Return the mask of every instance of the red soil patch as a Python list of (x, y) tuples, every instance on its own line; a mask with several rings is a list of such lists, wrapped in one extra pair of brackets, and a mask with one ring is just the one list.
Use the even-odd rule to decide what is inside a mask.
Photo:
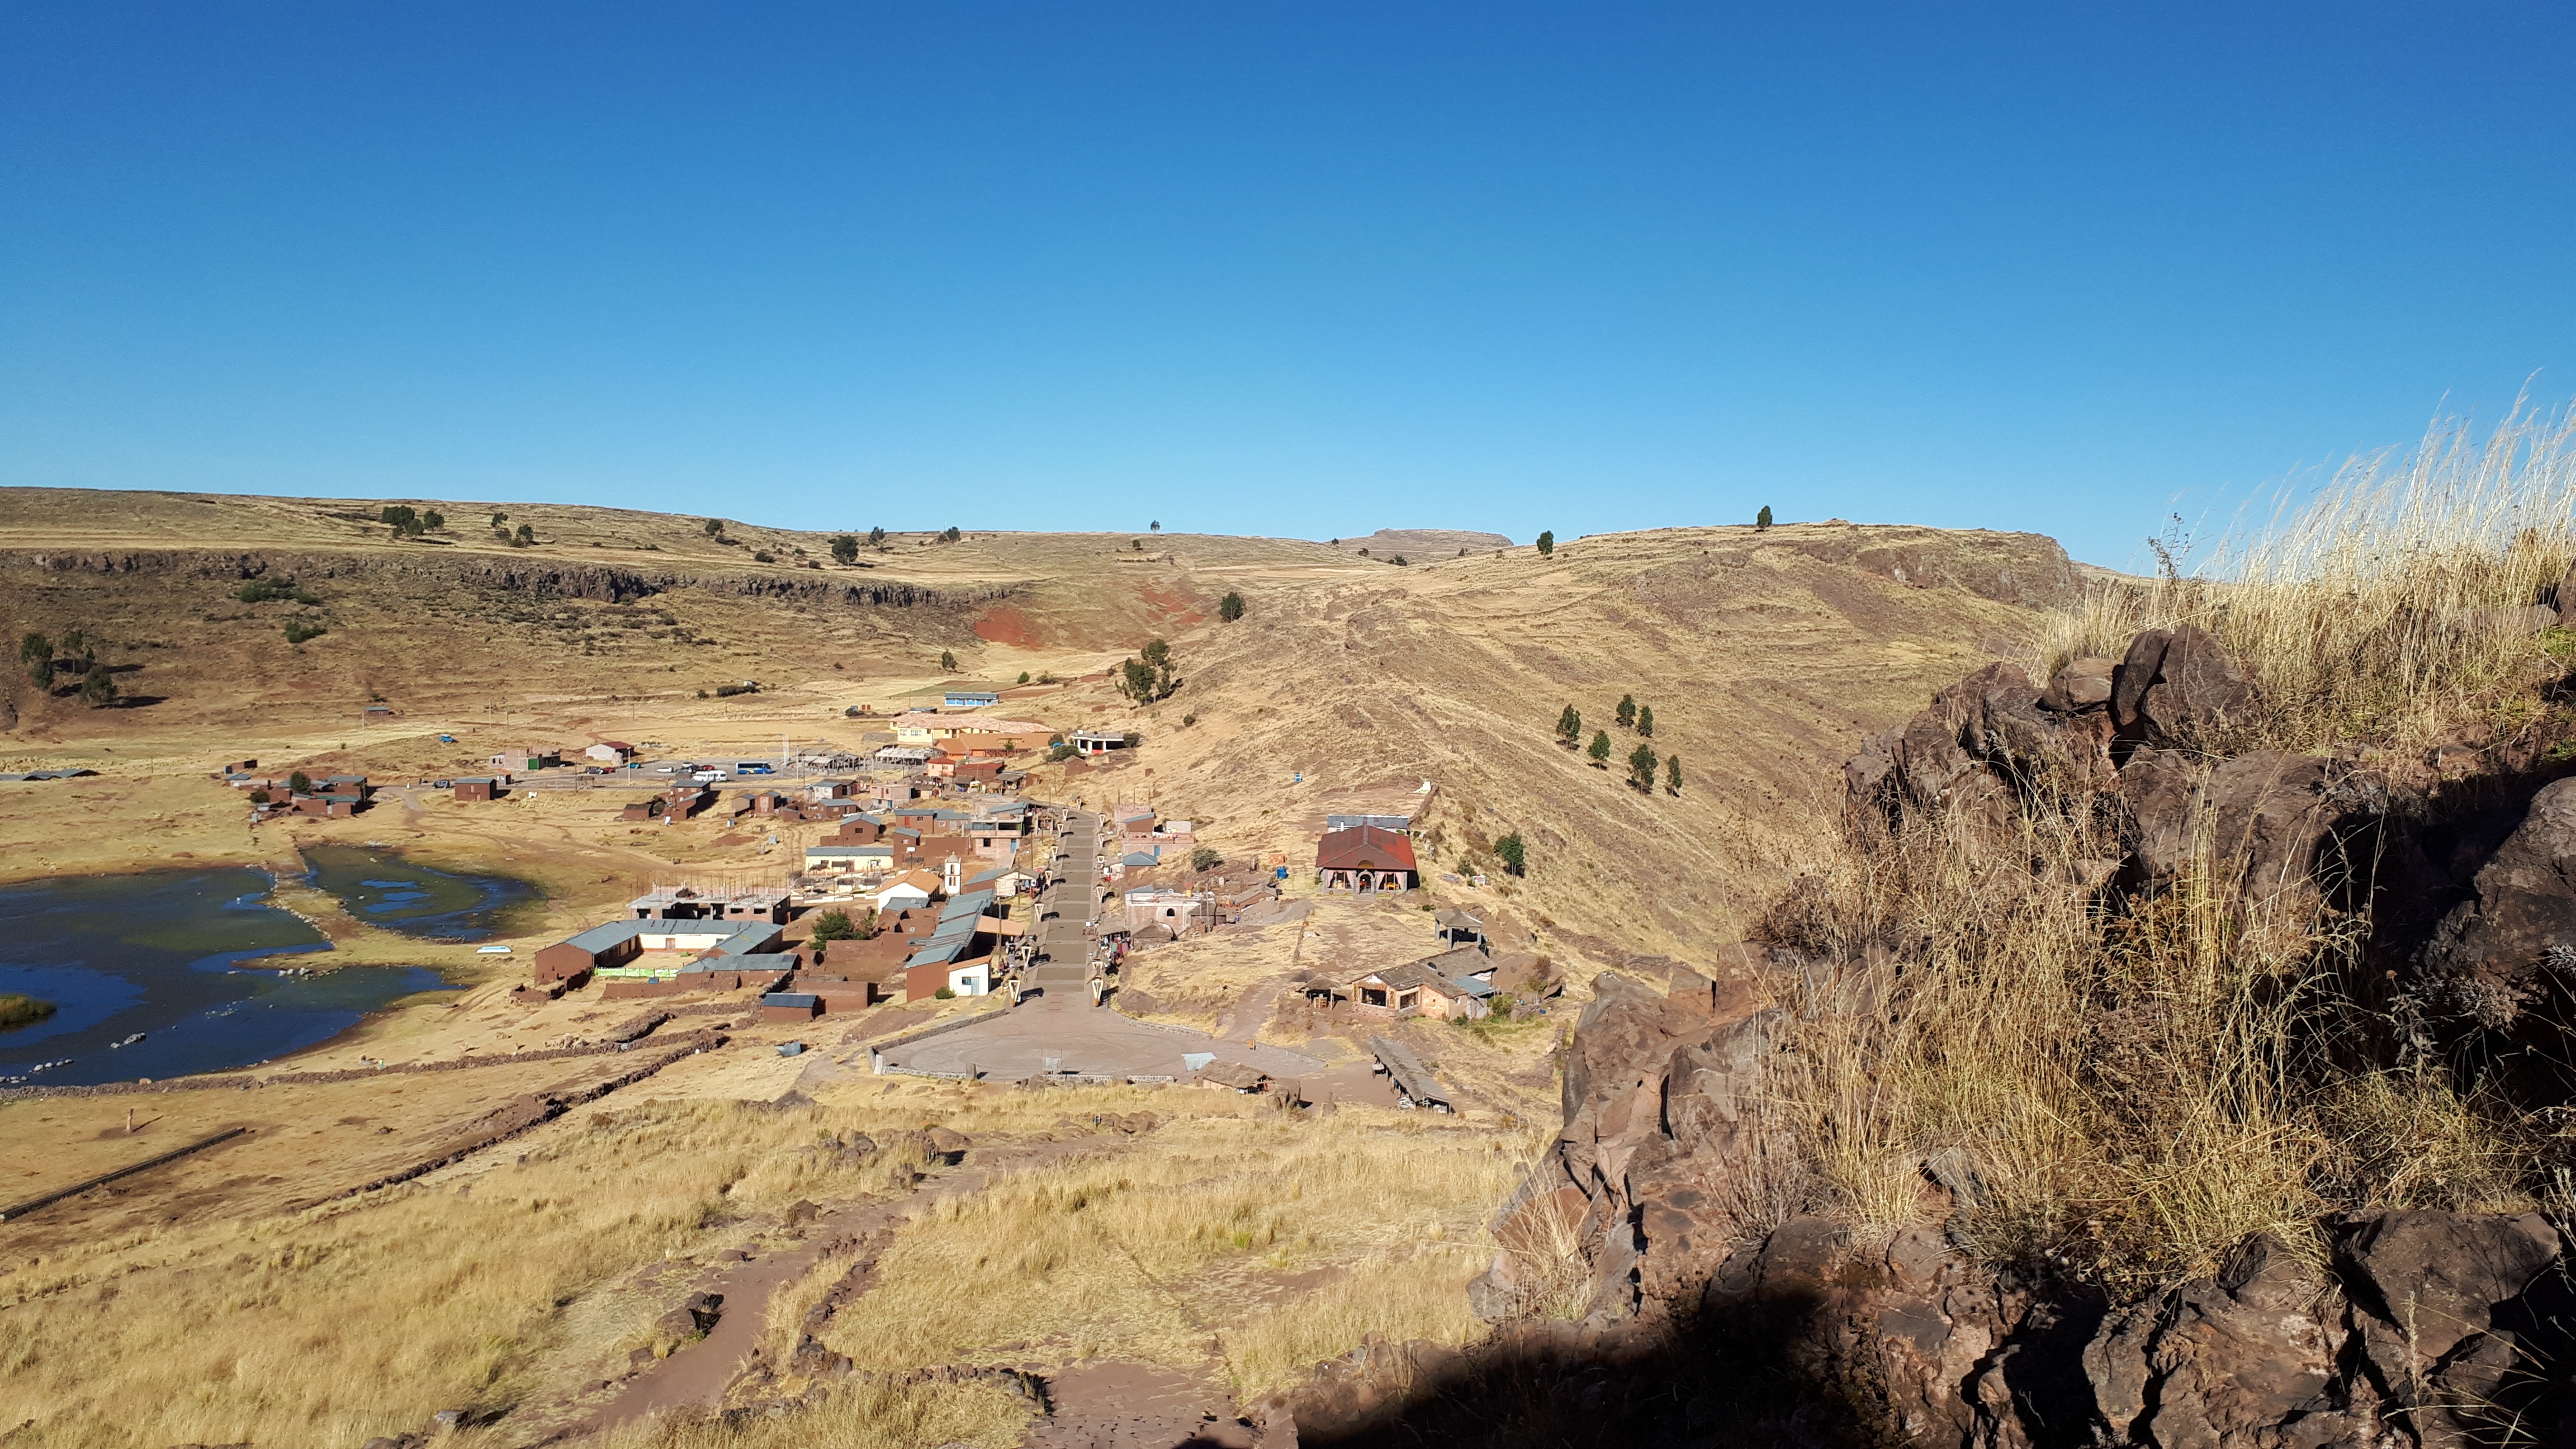
[(1186, 597), (1175, 591), (1161, 589), (1150, 583), (1139, 586), (1139, 596), (1163, 621), (1193, 624), (1206, 621), (1207, 616), (1194, 608)]
[(988, 611), (973, 624), (973, 634), (986, 641), (1021, 647), (1039, 647), (1040, 639), (1037, 631), (1022, 611), (1006, 606)]

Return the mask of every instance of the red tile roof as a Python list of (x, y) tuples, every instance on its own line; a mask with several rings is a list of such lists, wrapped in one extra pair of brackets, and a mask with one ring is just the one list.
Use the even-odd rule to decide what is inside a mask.
[(1318, 848), (1318, 870), (1395, 869), (1419, 872), (1409, 837), (1399, 832), (1380, 827), (1364, 825), (1322, 835)]

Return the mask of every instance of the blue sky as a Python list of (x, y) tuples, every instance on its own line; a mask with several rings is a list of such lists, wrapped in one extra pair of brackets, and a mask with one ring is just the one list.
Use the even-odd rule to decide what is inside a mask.
[(2526, 383), (2549, 403), (2576, 393), (2576, 16), (2570, 6), (1931, 6), (1040, 4), (673, 6), (88, 4), (0, 11), (0, 483), (612, 503), (810, 527), (1169, 528), (1325, 537), (1420, 525), (1560, 534), (1779, 515), (2045, 530), (2089, 561), (2126, 565), (2169, 510), (2198, 517), (2278, 478), (2413, 436), (2440, 410), (2499, 417)]

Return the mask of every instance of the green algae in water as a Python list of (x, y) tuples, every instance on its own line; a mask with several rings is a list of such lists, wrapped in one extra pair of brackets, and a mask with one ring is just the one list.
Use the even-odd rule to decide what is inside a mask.
[(48, 1018), (56, 1014), (56, 1004), (52, 1001), (16, 993), (0, 993), (0, 1031)]

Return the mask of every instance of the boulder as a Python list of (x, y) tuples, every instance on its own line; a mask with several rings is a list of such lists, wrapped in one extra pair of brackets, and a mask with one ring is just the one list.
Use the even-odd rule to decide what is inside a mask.
[(2174, 630), (2160, 660), (2156, 678), (2140, 697), (2137, 714), (2150, 739), (2176, 742), (2197, 740), (2250, 711), (2257, 699), (2254, 688), (2215, 639), (2197, 626), (2185, 625)]
[(2172, 636), (2168, 630), (2144, 630), (2134, 637), (2112, 674), (2113, 688), (2110, 700), (2110, 711), (2117, 726), (2123, 730), (2134, 730), (2139, 722), (2139, 708), (2145, 694), (2155, 681)]
[(2326, 1285), (2273, 1239), (2258, 1237), (2239, 1248), (2217, 1279), (2196, 1279), (2109, 1317), (2081, 1355), (2108, 1443), (2146, 1446), (2369, 1443), (2376, 1439), (2376, 1424), (2366, 1404), (2357, 1415), (2334, 1390), (2337, 1372)]
[(2314, 903), (2320, 891), (2341, 885), (2343, 835), (2385, 812), (2385, 789), (2375, 776), (2342, 762), (2256, 750), (2211, 767), (2179, 751), (2141, 748), (2120, 772), (2119, 793), (2136, 821), (2135, 873), (2143, 885), (2165, 885), (2185, 877), (2206, 840), (2215, 883), (2247, 900), (2297, 910)]
[(723, 1295), (705, 1292), (693, 1293), (679, 1306), (662, 1315), (655, 1323), (660, 1337), (683, 1341), (702, 1337), (713, 1329), (720, 1320)]
[(2435, 1368), (2465, 1341), (2489, 1329), (2495, 1305), (2519, 1297), (2561, 1254), (2559, 1234), (2538, 1214), (2465, 1214), (2425, 1211), (2387, 1211), (2357, 1220), (2337, 1239), (2335, 1259), (2363, 1316), (2387, 1331), (2365, 1336), (2365, 1346), (2384, 1381), (2394, 1382)]
[(2109, 707), (2113, 696), (2113, 678), (2120, 662), (2101, 656), (2084, 656), (2071, 661), (2054, 675), (2038, 701), (2040, 707), (2062, 715)]
[(2576, 973), (2576, 961), (2565, 948), (2576, 947), (2576, 778), (2547, 784), (2533, 796), (2522, 822), (2473, 878), (2473, 898), (2457, 905), (2438, 924), (2421, 957), (2425, 975), (2452, 1010), (2492, 1029), (2511, 1026), (2524, 1007), (2547, 991), (2552, 976)]

